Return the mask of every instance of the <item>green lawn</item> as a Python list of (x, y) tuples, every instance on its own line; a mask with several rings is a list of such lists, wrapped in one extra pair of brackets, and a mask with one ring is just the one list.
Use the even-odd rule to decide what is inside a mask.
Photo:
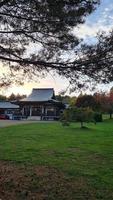
[(0, 161), (12, 161), (17, 164), (22, 163), (34, 166), (38, 165), (43, 166), (48, 166), (51, 168), (55, 168), (64, 173), (66, 177), (67, 177), (73, 180), (80, 181), (81, 179), (87, 182), (87, 194), (91, 189), (94, 193), (93, 197), (88, 198), (86, 195), (85, 197), (78, 195), (80, 196), (72, 199), (100, 199), (113, 200), (113, 120), (107, 120), (102, 123), (96, 125), (92, 124), (87, 125), (88, 129), (80, 129), (78, 124), (72, 124), (68, 127), (64, 127), (59, 123), (45, 123), (21, 125), (4, 128), (0, 128)]

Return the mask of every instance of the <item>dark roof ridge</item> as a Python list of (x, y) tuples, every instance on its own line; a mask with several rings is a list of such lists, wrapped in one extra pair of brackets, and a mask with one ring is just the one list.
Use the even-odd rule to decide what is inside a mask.
[(49, 89), (54, 90), (54, 88), (53, 88), (34, 88), (31, 90), (51, 90)]

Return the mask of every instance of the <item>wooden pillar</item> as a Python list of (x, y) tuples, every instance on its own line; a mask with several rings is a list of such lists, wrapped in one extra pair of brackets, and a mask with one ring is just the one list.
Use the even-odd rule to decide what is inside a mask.
[(56, 107), (54, 105), (54, 114), (56, 117)]
[(26, 115), (25, 114), (24, 110), (25, 110), (23, 106), (22, 111), (22, 116)]
[(32, 106), (30, 106), (30, 116), (32, 116)]
[(42, 106), (42, 108), (41, 113), (44, 114), (44, 106)]
[(47, 107), (45, 107), (45, 113), (47, 116)]

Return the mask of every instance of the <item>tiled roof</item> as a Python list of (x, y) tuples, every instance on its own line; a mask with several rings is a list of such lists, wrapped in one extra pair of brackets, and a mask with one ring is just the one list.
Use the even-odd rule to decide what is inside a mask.
[(54, 93), (54, 89), (52, 88), (43, 88), (35, 89), (35, 87), (32, 91), (32, 93), (26, 98), (21, 100), (21, 102), (40, 102), (49, 101), (53, 99), (54, 99), (55, 95)]
[(19, 106), (11, 103), (7, 101), (0, 101), (0, 109), (18, 109), (19, 107)]

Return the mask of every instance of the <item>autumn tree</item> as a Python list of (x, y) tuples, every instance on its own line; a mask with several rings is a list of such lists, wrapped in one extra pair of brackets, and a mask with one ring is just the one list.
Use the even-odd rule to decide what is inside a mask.
[(83, 96), (79, 96), (76, 101), (75, 106), (79, 107), (80, 108), (87, 108), (88, 107), (94, 110), (96, 110), (97, 104), (96, 100), (95, 99), (92, 95), (81, 95)]
[(98, 110), (102, 112), (102, 113), (106, 113), (109, 114), (111, 120), (113, 112), (113, 93), (112, 89), (107, 93), (103, 93), (105, 92), (99, 93), (94, 94), (94, 96), (97, 102), (97, 105), (101, 105), (98, 107)]
[(109, 114), (111, 120), (113, 112), (113, 92), (111, 89), (110, 92), (106, 95), (104, 104), (103, 105), (104, 110)]

